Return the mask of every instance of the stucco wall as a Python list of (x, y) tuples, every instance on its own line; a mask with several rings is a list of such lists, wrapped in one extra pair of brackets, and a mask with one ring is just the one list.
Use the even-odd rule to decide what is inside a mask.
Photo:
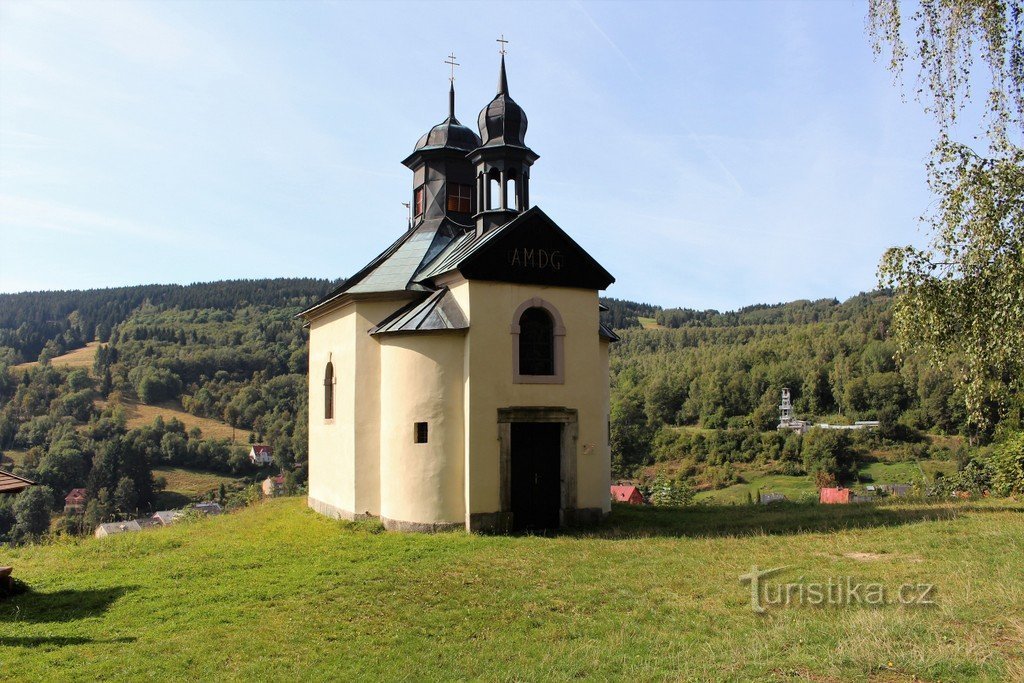
[[(591, 290), (472, 281), (452, 284), (452, 291), (470, 318), (466, 358), (466, 424), (470, 426), (466, 433), (467, 514), (492, 512), (500, 510), (500, 481), (497, 412), (499, 408), (533, 406), (577, 409), (579, 416), (579, 436), (577, 444), (577, 507), (609, 510), (610, 456), (607, 435), (608, 403), (608, 373), (607, 346), (598, 335), (599, 323), (598, 294)], [(558, 310), (565, 328), (564, 346), (565, 380), (563, 384), (513, 384), (513, 338), (511, 330), (513, 314), (522, 302), (535, 297), (544, 299)]]
[[(343, 517), (379, 514), (380, 348), (376, 340), (367, 334), (368, 330), (404, 304), (404, 300), (372, 300), (352, 302), (310, 322), (309, 497), (332, 508)], [(335, 366), (335, 407), (333, 420), (324, 420), (324, 371), (329, 357)]]
[[(353, 393), (351, 389), (355, 380), (354, 329), (355, 321), (354, 308), (350, 306), (330, 313), (310, 323), (309, 359), (309, 497), (350, 514), (354, 509), (354, 468)], [(324, 378), (326, 365), (329, 361), (333, 363), (335, 380), (334, 399), (334, 420), (324, 420)]]
[[(464, 335), (459, 333), (423, 333), (408, 335), (389, 335), (381, 338), (381, 469), (381, 516), (389, 521), (426, 525), (446, 525), (463, 523), (465, 511), (463, 488), (463, 355)], [(428, 422), (428, 442), (423, 444), (414, 443), (414, 426), (416, 422)]]

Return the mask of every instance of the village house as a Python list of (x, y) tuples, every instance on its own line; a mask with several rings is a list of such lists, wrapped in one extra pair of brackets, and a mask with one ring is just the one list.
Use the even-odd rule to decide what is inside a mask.
[(302, 314), (309, 327), (309, 506), (323, 514), (346, 519), (377, 517), (388, 530), (429, 531), (460, 528), (469, 531), (546, 529), (599, 520), (610, 511), (610, 475), (608, 349), (615, 335), (600, 323), (599, 296), (615, 279), (551, 218), (530, 202), (531, 168), (539, 156), (526, 145), (527, 119), (524, 109), (511, 98), (503, 55), (496, 94), (477, 116), (479, 134), (456, 119), (454, 84), (449, 91), (448, 116), (422, 136), (403, 163), (412, 173), (411, 220), (391, 246)]
[(95, 530), (94, 535), (97, 539), (117, 534), (124, 533), (137, 532), (143, 530), (138, 522), (133, 520), (122, 522), (115, 522), (100, 524)]
[(284, 475), (277, 475), (268, 478), (262, 482), (262, 490), (264, 495), (268, 497), (273, 497), (281, 495), (284, 493), (285, 483), (285, 479)]
[(256, 444), (252, 446), (248, 457), (251, 463), (258, 466), (265, 466), (273, 463), (272, 449), (269, 446), (261, 444)]
[(219, 503), (212, 501), (207, 501), (205, 502), (201, 502), (195, 503), (192, 507), (199, 512), (208, 515), (218, 515), (223, 512), (222, 507)]
[(64, 514), (81, 514), (85, 512), (86, 504), (86, 488), (72, 488), (65, 498)]
[(778, 502), (782, 502), (786, 500), (785, 495), (780, 493), (761, 493), (759, 497), (759, 504), (765, 505)]
[(637, 505), (641, 505), (645, 503), (644, 496), (637, 486), (630, 485), (612, 485), (610, 488), (612, 502), (620, 502)]
[(151, 518), (155, 520), (161, 525), (166, 526), (171, 524), (182, 514), (178, 511), (172, 510), (157, 511)]

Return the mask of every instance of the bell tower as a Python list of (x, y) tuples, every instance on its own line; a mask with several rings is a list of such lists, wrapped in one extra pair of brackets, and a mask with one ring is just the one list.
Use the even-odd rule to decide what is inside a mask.
[[(530, 167), (540, 157), (525, 144), (525, 136), (528, 123), (526, 113), (509, 95), (505, 63), (505, 50), (502, 46), (498, 87), (495, 97), (480, 113), (478, 119), (481, 145), (468, 154), (468, 159), (475, 166), (476, 180), (475, 190), (477, 210), (474, 216), (478, 233), (482, 233), (506, 223), (530, 207), (529, 190)], [(506, 41), (499, 39), (503, 46)]]
[(477, 210), (474, 200), (474, 171), (472, 163), (467, 159), (467, 153), (479, 147), (481, 142), (475, 132), (460, 123), (455, 115), (454, 67), (458, 65), (453, 54), (446, 63), (452, 66), (448, 103), (448, 117), (432, 128), (417, 141), (413, 153), (401, 162), (413, 172), (414, 177), (411, 207), (412, 220), (409, 228), (415, 228), (427, 221), (441, 221), (446, 217), (461, 225), (467, 225)]

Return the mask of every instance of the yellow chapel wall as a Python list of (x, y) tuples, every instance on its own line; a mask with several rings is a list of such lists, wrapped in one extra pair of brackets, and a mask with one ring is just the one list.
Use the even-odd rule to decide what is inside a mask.
[[(380, 514), (380, 347), (376, 339), (367, 334), (369, 330), (404, 304), (405, 300), (366, 300), (351, 302), (310, 322), (309, 491), (310, 505), (326, 514), (347, 518)], [(333, 420), (324, 420), (324, 372), (329, 357), (333, 363), (335, 372), (335, 407)]]
[[(599, 295), (593, 290), (480, 281), (452, 282), (451, 291), (470, 319), (465, 358), (465, 422), (468, 427), (465, 440), (467, 520), (470, 514), (495, 512), (500, 509), (500, 485), (497, 410), (508, 407), (563, 407), (578, 410), (577, 473), (577, 508), (596, 508), (610, 512), (610, 455), (607, 427), (609, 408), (608, 344), (599, 338)], [(513, 379), (513, 315), (521, 303), (535, 297), (544, 299), (559, 311), (564, 327), (564, 384), (514, 384)]]
[[(464, 525), (465, 507), (463, 488), (464, 464), (463, 373), (464, 333), (421, 332), (381, 336), (381, 443), (381, 517), (386, 527), (403, 530), (431, 530)], [(427, 443), (415, 443), (413, 425), (417, 422), (426, 422), (428, 426)]]

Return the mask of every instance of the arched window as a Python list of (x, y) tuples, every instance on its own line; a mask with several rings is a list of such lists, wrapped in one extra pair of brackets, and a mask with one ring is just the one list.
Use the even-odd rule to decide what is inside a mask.
[(554, 324), (550, 314), (543, 308), (532, 307), (527, 309), (519, 319), (520, 332), (519, 347), (519, 369), (521, 375), (554, 375)]
[(514, 314), (511, 330), (514, 340), (513, 349), (514, 383), (564, 383), (564, 343), (565, 329), (558, 311), (549, 303), (539, 298), (534, 298), (522, 303)]
[(501, 196), (502, 188), (500, 184), (500, 172), (496, 169), (492, 169), (488, 174), (487, 178), (488, 188), (488, 201), (487, 208), (490, 210), (496, 210), (501, 208)]
[(334, 411), (334, 370), (332, 362), (328, 362), (325, 370), (324, 383), (324, 419), (329, 420), (333, 419)]
[(519, 195), (520, 185), (518, 177), (514, 169), (507, 170), (506, 194), (508, 198), (508, 209), (520, 210), (520, 200)]

